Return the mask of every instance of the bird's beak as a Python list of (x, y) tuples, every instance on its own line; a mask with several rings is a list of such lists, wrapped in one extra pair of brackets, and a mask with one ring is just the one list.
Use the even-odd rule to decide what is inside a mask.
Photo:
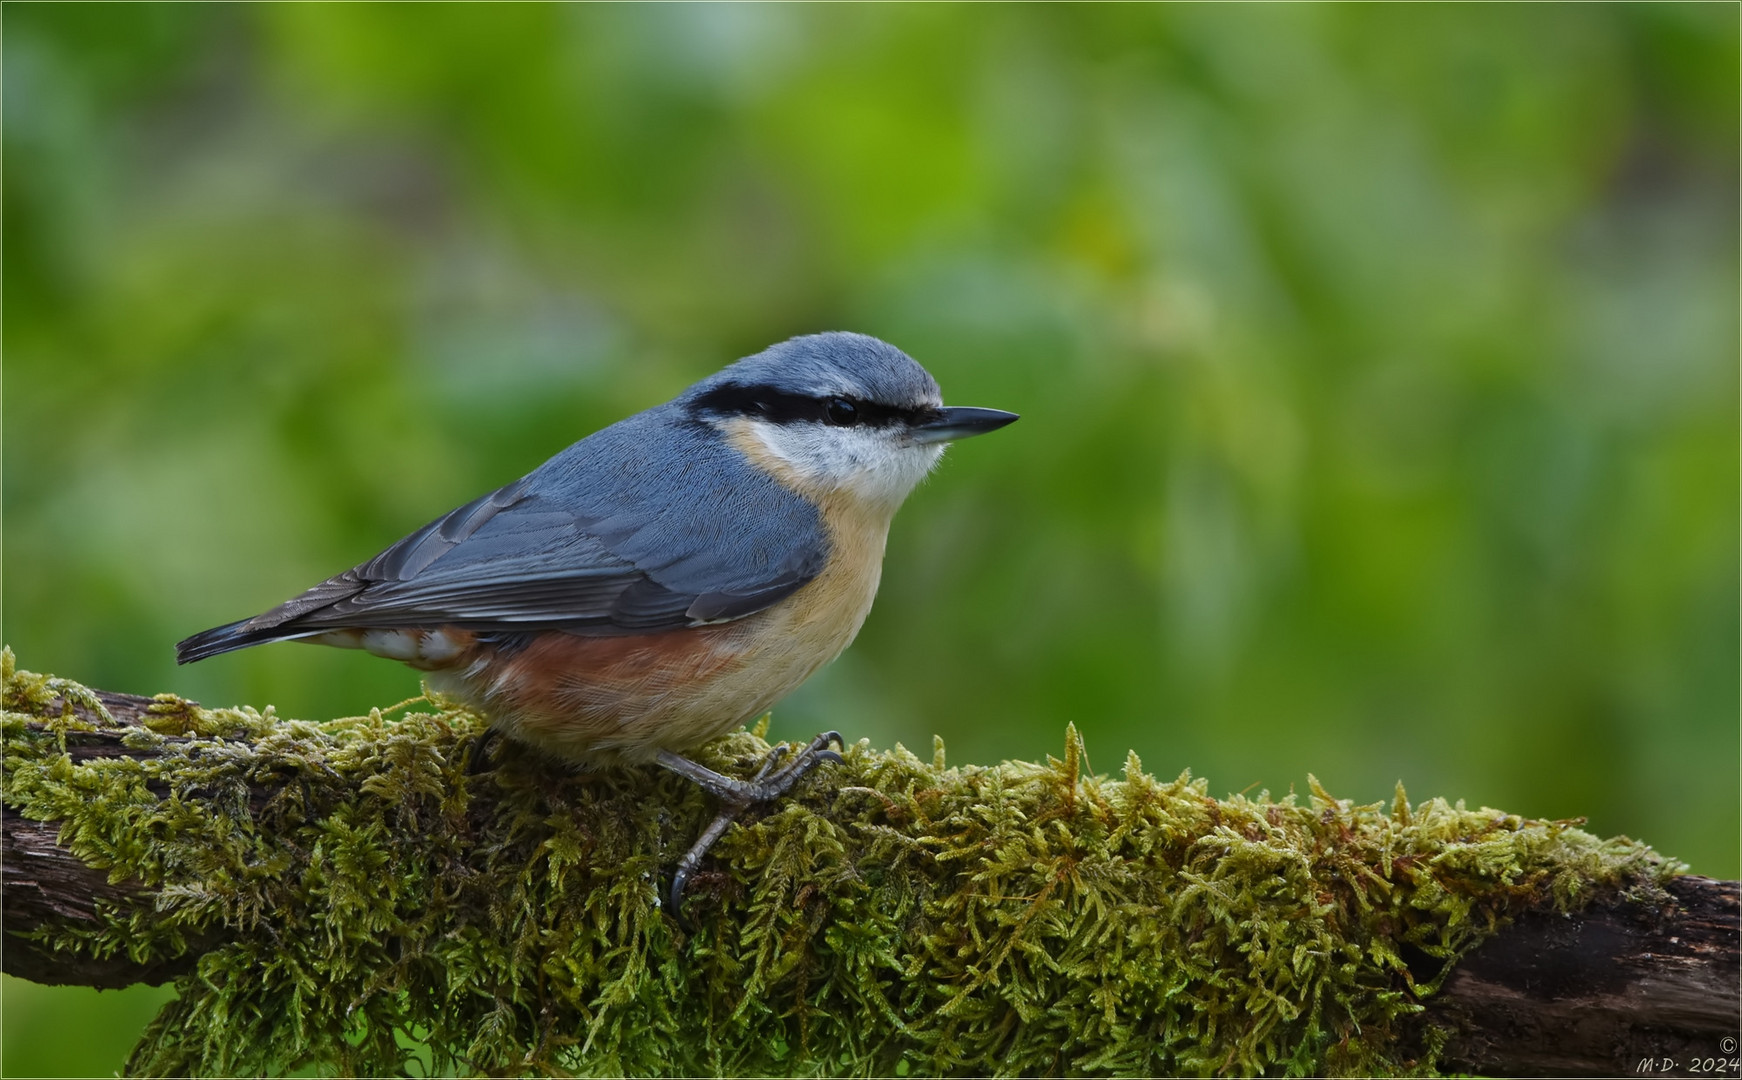
[(996, 430), (1018, 420), (1018, 414), (996, 409), (969, 407), (941, 407), (931, 419), (910, 429), (910, 435), (915, 443), (925, 444), (963, 439)]

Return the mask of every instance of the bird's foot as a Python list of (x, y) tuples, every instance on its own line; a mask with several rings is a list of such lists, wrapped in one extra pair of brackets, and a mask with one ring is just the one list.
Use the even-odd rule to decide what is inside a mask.
[(680, 912), (684, 889), (706, 853), (734, 822), (750, 807), (778, 800), (815, 767), (824, 762), (842, 763), (843, 757), (831, 746), (845, 744), (838, 732), (830, 731), (821, 734), (788, 758), (790, 747), (784, 743), (771, 749), (755, 775), (748, 781), (730, 778), (673, 753), (662, 751), (657, 760), (660, 765), (691, 780), (716, 797), (723, 808), (677, 864), (669, 896), (669, 904), (674, 917)]

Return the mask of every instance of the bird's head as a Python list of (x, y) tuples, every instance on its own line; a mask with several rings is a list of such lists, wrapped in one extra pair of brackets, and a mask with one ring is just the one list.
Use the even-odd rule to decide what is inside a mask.
[(862, 334), (834, 332), (794, 338), (737, 362), (692, 387), (678, 401), (694, 419), (714, 427), (752, 462), (788, 487), (815, 500), (849, 498), (855, 502), (893, 512), (936, 463), (948, 442), (992, 431), (1019, 418), (1013, 413), (993, 409), (944, 406), (936, 380), (919, 364), (894, 346)]

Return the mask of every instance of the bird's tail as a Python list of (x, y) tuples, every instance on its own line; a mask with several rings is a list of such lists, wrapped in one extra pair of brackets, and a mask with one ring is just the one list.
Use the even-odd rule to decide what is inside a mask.
[(177, 664), (185, 664), (257, 644), (306, 636), (307, 630), (287, 630), (282, 626), (260, 626), (258, 618), (241, 620), (198, 633), (179, 642), (176, 647)]

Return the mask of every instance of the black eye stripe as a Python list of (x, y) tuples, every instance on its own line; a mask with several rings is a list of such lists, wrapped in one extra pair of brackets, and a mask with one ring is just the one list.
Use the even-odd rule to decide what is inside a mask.
[[(852, 407), (853, 415), (849, 426), (883, 427), (898, 424), (912, 425), (922, 423), (936, 413), (932, 408), (899, 408), (844, 395), (834, 395), (818, 398), (766, 386), (749, 386), (730, 384), (712, 389), (689, 404), (692, 414), (707, 413), (722, 416), (748, 416), (779, 424), (806, 422), (842, 426), (839, 418), (831, 418), (831, 405), (842, 400)], [(837, 417), (845, 411), (838, 408), (834, 410)]]

